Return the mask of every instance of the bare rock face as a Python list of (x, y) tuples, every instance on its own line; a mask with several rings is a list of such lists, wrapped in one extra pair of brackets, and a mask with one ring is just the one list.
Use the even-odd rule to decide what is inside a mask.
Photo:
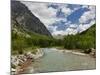
[(27, 31), (33, 32), (44, 35), (52, 37), (51, 36), (51, 34), (50, 33), (42, 22), (33, 14), (31, 12), (25, 5), (18, 1), (11, 1), (11, 17), (12, 29), (14, 26), (15, 25)]

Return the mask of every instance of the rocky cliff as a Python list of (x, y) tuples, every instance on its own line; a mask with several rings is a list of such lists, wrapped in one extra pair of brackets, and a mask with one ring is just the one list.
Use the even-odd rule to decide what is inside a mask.
[(18, 1), (11, 1), (11, 25), (13, 30), (16, 26), (17, 29), (20, 29), (26, 31), (40, 34), (44, 35), (52, 37), (51, 36), (51, 34), (50, 33), (42, 22), (33, 14), (31, 12), (25, 5)]

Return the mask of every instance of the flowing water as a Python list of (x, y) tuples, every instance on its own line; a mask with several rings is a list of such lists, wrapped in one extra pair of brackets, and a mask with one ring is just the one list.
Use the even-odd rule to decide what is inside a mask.
[(43, 48), (44, 54), (44, 56), (43, 57), (38, 59), (34, 62), (33, 63), (27, 71), (27, 73), (37, 73), (50, 72), (65, 71), (81, 70), (85, 70), (94, 69), (96, 68), (96, 63), (95, 58), (93, 58), (89, 56), (85, 56), (74, 54), (70, 52), (66, 53), (57, 51), (57, 49), (55, 48)]

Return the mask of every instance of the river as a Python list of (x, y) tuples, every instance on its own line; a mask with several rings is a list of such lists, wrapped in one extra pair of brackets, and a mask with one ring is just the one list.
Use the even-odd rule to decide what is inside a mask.
[(66, 71), (80, 70), (84, 70), (95, 69), (96, 67), (96, 62), (95, 58), (89, 57), (91, 56), (80, 55), (74, 54), (70, 52), (66, 53), (58, 51), (57, 50), (56, 48), (43, 48), (44, 54), (44, 56), (43, 57), (38, 59), (34, 62), (33, 63), (27, 70), (25, 73), (40, 73), (49, 72)]

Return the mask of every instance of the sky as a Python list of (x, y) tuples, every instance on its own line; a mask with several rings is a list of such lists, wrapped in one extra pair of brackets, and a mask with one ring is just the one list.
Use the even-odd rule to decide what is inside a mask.
[(44, 23), (44, 24), (51, 33), (53, 35), (65, 35), (72, 34), (74, 35), (83, 31), (87, 29), (93, 25), (94, 23), (95, 25), (96, 20), (95, 22), (96, 16), (96, 7), (92, 5), (80, 5), (74, 4), (58, 3), (50, 3), (36, 2), (22, 1), (22, 3), (24, 3), (35, 16), (39, 18), (42, 23)]

